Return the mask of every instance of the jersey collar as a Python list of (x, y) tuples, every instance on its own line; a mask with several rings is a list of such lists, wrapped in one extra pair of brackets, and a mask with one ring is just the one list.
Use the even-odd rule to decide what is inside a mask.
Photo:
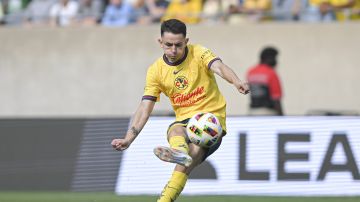
[(176, 66), (180, 64), (186, 59), (188, 52), (188, 47), (185, 48), (185, 53), (183, 57), (177, 61), (173, 63), (169, 61), (167, 57), (166, 57), (164, 53), (163, 58), (163, 59), (166, 64), (172, 66)]

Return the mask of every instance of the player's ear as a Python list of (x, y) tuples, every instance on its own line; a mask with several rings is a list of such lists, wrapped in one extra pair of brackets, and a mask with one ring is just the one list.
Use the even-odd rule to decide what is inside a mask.
[(161, 38), (160, 39), (159, 37), (158, 42), (161, 48), (163, 48), (163, 42)]
[(189, 40), (189, 38), (186, 38), (185, 40), (185, 44), (187, 44)]

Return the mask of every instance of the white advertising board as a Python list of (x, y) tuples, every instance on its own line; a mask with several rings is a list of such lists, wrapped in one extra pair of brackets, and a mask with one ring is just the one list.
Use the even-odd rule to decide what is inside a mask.
[[(216, 174), (215, 179), (189, 179), (182, 194), (243, 195), (331, 196), (344, 195), (360, 195), (360, 118), (356, 117), (228, 117), (227, 122), (227, 134), (224, 138), (221, 147), (206, 160), (213, 168)], [(171, 175), (174, 165), (159, 160), (153, 153), (153, 148), (158, 145), (168, 145), (166, 138), (167, 126), (175, 120), (168, 117), (151, 117), (146, 126), (130, 148), (124, 152), (120, 165), (116, 188), (116, 192), (121, 195), (144, 194), (159, 194)]]

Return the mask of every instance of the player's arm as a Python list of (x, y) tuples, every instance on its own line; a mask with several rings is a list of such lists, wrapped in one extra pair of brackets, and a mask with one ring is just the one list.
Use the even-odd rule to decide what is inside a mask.
[(154, 107), (155, 103), (154, 101), (148, 100), (142, 100), (135, 113), (132, 118), (132, 120), (129, 129), (126, 134), (124, 138), (116, 139), (112, 140), (111, 144), (115, 149), (119, 151), (127, 149), (130, 145), (136, 138), (139, 134), (145, 125)]
[(247, 83), (240, 80), (236, 74), (231, 68), (226, 65), (220, 60), (216, 60), (211, 64), (210, 69), (215, 73), (227, 81), (231, 84), (233, 84), (240, 93), (245, 94), (249, 93), (249, 88)]
[(273, 103), (274, 103), (274, 107), (276, 111), (279, 116), (283, 116), (284, 114), (282, 108), (281, 101), (279, 100), (274, 100)]

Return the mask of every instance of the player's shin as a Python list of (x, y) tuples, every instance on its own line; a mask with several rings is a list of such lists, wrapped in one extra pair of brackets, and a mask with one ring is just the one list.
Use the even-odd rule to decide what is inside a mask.
[(185, 137), (181, 136), (173, 136), (169, 138), (169, 143), (171, 148), (179, 150), (185, 152), (187, 155), (189, 152), (189, 148), (187, 142), (186, 144), (186, 140)]
[(183, 189), (186, 183), (188, 176), (184, 173), (178, 171), (174, 171), (169, 181), (165, 186), (161, 194), (161, 195), (157, 201), (158, 202), (171, 202), (175, 201)]

